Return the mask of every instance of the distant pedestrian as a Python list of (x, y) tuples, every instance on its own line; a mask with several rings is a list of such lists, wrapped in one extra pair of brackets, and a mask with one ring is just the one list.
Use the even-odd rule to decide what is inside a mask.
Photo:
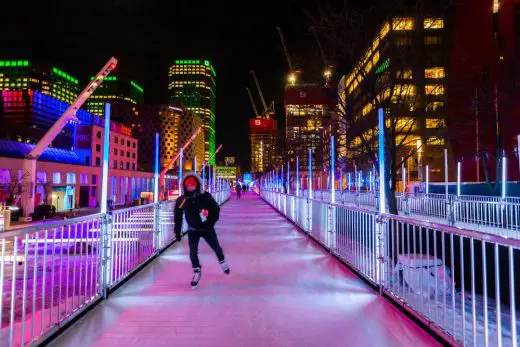
[(241, 193), (242, 187), (240, 183), (237, 183), (235, 188), (236, 188), (237, 199), (240, 199), (241, 197)]
[(203, 191), (200, 177), (194, 173), (188, 173), (183, 180), (184, 194), (177, 199), (174, 211), (174, 229), (177, 242), (181, 240), (181, 228), (183, 221), (183, 214), (188, 225), (188, 236), (190, 253), (190, 257), (194, 273), (191, 283), (192, 288), (196, 288), (201, 278), (201, 267), (198, 255), (198, 249), (200, 238), (203, 237), (216, 254), (222, 269), (226, 274), (230, 274), (230, 269), (226, 261), (214, 227), (219, 218), (220, 207), (210, 193)]

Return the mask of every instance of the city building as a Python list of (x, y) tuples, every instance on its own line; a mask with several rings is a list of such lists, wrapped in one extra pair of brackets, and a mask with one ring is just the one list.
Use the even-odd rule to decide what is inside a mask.
[[(105, 103), (130, 105), (135, 104), (144, 104), (144, 89), (138, 84), (135, 81), (127, 79), (114, 75), (110, 75), (105, 78), (103, 82), (89, 98), (86, 102), (86, 108), (88, 111), (101, 117), (104, 115), (104, 107)], [(92, 81), (95, 77), (90, 77)]]
[[(110, 137), (110, 155), (109, 168), (131, 171), (137, 170), (138, 166), (138, 141), (132, 137), (132, 129), (116, 122), (111, 122)], [(79, 126), (76, 128), (74, 152), (80, 157), (83, 165), (101, 167), (103, 156), (104, 128), (98, 125), (84, 126)]]
[(429, 165), (432, 180), (440, 180), (443, 174), (443, 149), (447, 147), (446, 110), (447, 68), (449, 60), (448, 37), (444, 19), (440, 16), (404, 15), (388, 19), (383, 23), (370, 44), (352, 70), (340, 80), (338, 87), (338, 103), (349, 122), (338, 126), (339, 149), (339, 161), (349, 170), (359, 169), (364, 170), (371, 169), (373, 164), (367, 148), (374, 150), (377, 146), (378, 123), (377, 110), (381, 106), (385, 111), (388, 132), (392, 131), (398, 158), (410, 156), (406, 163), (409, 181), (421, 180), (424, 165)]
[[(27, 143), (36, 144), (57, 120), (66, 110), (71, 105), (65, 102), (36, 90), (28, 89), (26, 90), (4, 90), (0, 91), (0, 120), (3, 126), (0, 129), (0, 138)], [(66, 125), (62, 131), (52, 142), (52, 146), (57, 148), (72, 149), (74, 144), (74, 133), (77, 125), (72, 123)], [(82, 109), (77, 111), (76, 116), (79, 120), (81, 125), (86, 125), (101, 124), (100, 118)]]
[(43, 94), (51, 96), (58, 100), (66, 102), (70, 104), (76, 99), (80, 91), (78, 79), (56, 67), (49, 64), (40, 63), (27, 60), (0, 60), (0, 90), (13, 91), (37, 91)]
[(250, 120), (250, 130), (251, 152), (251, 168), (254, 173), (261, 173), (272, 167), (277, 145), (277, 124), (274, 119), (266, 118), (254, 118)]
[(216, 168), (216, 176), (217, 178), (229, 180), (233, 180), (233, 181), (237, 179), (239, 172), (239, 168), (235, 165), (217, 165)]
[[(135, 138), (139, 141), (138, 168), (145, 171), (153, 171), (154, 165), (155, 141), (155, 134), (160, 133), (160, 168), (166, 167), (192, 135), (198, 128), (203, 126), (202, 121), (196, 114), (184, 109), (166, 104), (152, 105), (135, 105), (115, 104), (111, 110), (112, 119), (119, 121), (131, 130)], [(202, 131), (186, 149), (183, 156), (183, 165), (186, 170), (192, 170), (195, 159), (197, 156), (197, 170), (202, 167), (204, 155), (204, 135)]]
[(286, 115), (286, 139), (287, 155), (292, 158), (299, 157), (300, 169), (307, 169), (308, 165), (308, 150), (312, 149), (312, 161), (313, 167), (317, 170), (325, 169), (328, 167), (325, 161), (324, 153), (329, 153), (324, 139), (326, 130), (332, 126), (332, 121), (335, 108), (337, 94), (335, 89), (316, 84), (296, 84), (286, 86), (284, 94), (284, 99)]
[(520, 132), (520, 75), (518, 67), (520, 66), (520, 0), (499, 1), (495, 0), (473, 0), (470, 2), (456, 1), (452, 38), (453, 44), (451, 50), (450, 78), (448, 86), (448, 126), (451, 140), (453, 144), (454, 159), (462, 163), (462, 181), (498, 181), (496, 166), (501, 167), (500, 156), (507, 156), (507, 176), (509, 180), (520, 180), (518, 157), (518, 136)]
[[(215, 142), (216, 120), (216, 73), (210, 61), (206, 60), (175, 60), (169, 68), (168, 76), (169, 80), (168, 88), (169, 92), (170, 104), (179, 105), (186, 109), (195, 113), (203, 120), (204, 128), (205, 150), (205, 155), (204, 160), (208, 161), (213, 155), (216, 149)], [(216, 158), (212, 158), (209, 164), (214, 166)]]

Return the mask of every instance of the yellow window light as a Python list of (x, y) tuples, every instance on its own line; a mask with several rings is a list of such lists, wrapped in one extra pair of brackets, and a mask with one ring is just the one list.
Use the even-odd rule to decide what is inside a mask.
[(413, 18), (405, 17), (397, 17), (392, 20), (392, 29), (396, 31), (406, 31), (413, 30), (415, 25), (415, 22)]
[(425, 87), (425, 91), (426, 95), (444, 95), (445, 92), (444, 87), (444, 86), (440, 84), (435, 84), (437, 85), (426, 85)]
[(445, 72), (444, 67), (434, 67), (430, 68), (426, 68), (425, 71), (425, 78), (437, 79), (446, 77), (445, 76)]
[(444, 28), (444, 20), (441, 18), (425, 18), (424, 21), (424, 29), (440, 29)]

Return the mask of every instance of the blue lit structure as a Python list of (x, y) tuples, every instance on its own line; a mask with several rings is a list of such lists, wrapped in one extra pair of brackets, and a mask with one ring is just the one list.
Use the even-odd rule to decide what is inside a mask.
[[(48, 147), (39, 158), (40, 161), (63, 163), (79, 165), (84, 165), (82, 160), (74, 151), (64, 150), (66, 149)], [(23, 159), (30, 153), (35, 146), (34, 144), (25, 143), (14, 141), (0, 139), (0, 157), (16, 158)]]

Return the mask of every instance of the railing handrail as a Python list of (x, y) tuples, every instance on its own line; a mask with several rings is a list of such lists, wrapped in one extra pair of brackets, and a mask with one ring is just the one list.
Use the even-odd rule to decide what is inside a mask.
[(68, 219), (61, 220), (49, 223), (42, 223), (3, 232), (0, 233), (0, 238), (5, 238), (23, 235), (38, 232), (44, 230), (54, 229), (71, 224), (79, 223), (101, 218), (105, 215), (102, 213), (97, 213)]

